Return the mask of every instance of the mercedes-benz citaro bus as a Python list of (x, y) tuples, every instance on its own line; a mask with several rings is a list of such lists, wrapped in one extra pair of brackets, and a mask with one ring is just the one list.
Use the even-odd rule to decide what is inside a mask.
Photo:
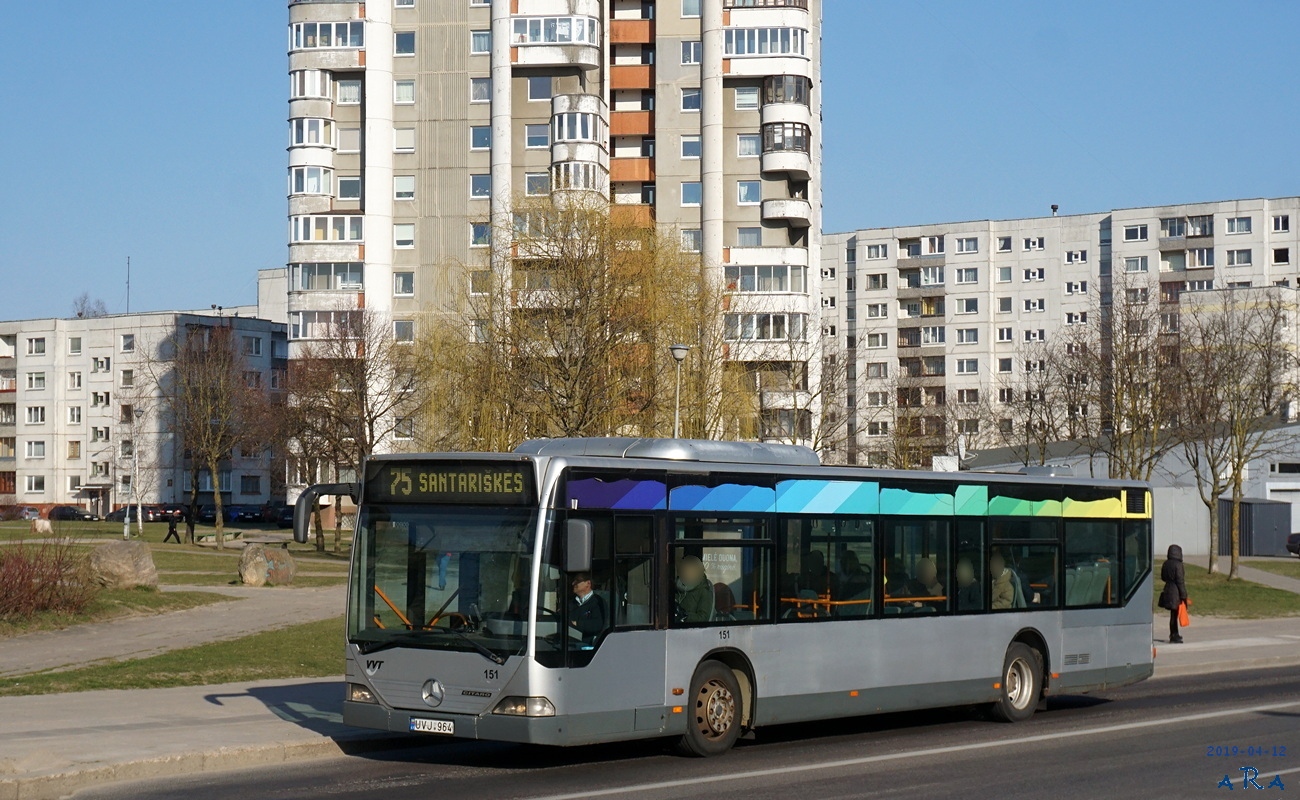
[(653, 737), (680, 737), (683, 751), (706, 756), (726, 752), (743, 732), (767, 725), (955, 705), (986, 704), (1003, 720), (1025, 720), (1051, 695), (1107, 689), (1140, 681), (1153, 674), (1151, 494), (1145, 483), (1000, 474), (904, 472), (821, 466), (813, 451), (797, 446), (688, 440), (600, 438), (529, 441), (508, 454), (377, 455), (364, 462), (362, 483), (313, 486), (298, 500), (294, 536), (306, 541), (309, 511), (322, 495), (351, 493), (359, 503), (347, 599), (345, 723), (378, 730), (552, 745), (573, 745)]

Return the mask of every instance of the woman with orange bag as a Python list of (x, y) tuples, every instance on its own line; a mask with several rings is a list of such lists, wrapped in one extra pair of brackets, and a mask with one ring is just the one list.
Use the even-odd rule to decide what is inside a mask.
[(1180, 618), (1180, 608), (1189, 602), (1185, 582), (1185, 572), (1181, 547), (1175, 544), (1169, 546), (1166, 561), (1161, 568), (1161, 578), (1165, 583), (1159, 599), (1159, 606), (1170, 611), (1170, 628), (1169, 643), (1182, 643), (1183, 639), (1179, 632)]

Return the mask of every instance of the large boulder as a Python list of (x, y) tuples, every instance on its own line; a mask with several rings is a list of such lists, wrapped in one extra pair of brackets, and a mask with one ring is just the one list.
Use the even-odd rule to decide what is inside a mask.
[(280, 585), (291, 584), (296, 573), (296, 565), (289, 551), (283, 548), (269, 548), (259, 543), (250, 543), (245, 545), (238, 564), (238, 573), (242, 583), (249, 586)]
[(90, 558), (91, 573), (95, 582), (108, 589), (125, 589), (143, 586), (158, 587), (158, 574), (148, 545), (140, 541), (115, 541), (95, 547)]

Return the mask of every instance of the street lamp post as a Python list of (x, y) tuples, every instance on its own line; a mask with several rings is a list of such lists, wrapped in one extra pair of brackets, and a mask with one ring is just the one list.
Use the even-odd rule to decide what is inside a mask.
[(680, 438), (680, 399), (681, 377), (681, 365), (690, 349), (689, 345), (681, 344), (672, 344), (669, 348), (671, 354), (675, 361), (676, 375), (676, 386), (673, 437)]

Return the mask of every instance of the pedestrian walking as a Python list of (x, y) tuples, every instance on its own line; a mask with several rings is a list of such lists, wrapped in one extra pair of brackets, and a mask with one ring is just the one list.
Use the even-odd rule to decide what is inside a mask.
[(178, 533), (177, 516), (174, 512), (168, 515), (168, 527), (167, 534), (164, 539), (163, 543), (174, 539), (177, 544), (182, 543)]
[(1168, 643), (1182, 643), (1183, 639), (1179, 631), (1180, 619), (1180, 606), (1189, 603), (1185, 580), (1182, 548), (1175, 544), (1169, 546), (1166, 560), (1161, 569), (1161, 578), (1165, 583), (1159, 599), (1159, 606), (1170, 612), (1169, 633)]

